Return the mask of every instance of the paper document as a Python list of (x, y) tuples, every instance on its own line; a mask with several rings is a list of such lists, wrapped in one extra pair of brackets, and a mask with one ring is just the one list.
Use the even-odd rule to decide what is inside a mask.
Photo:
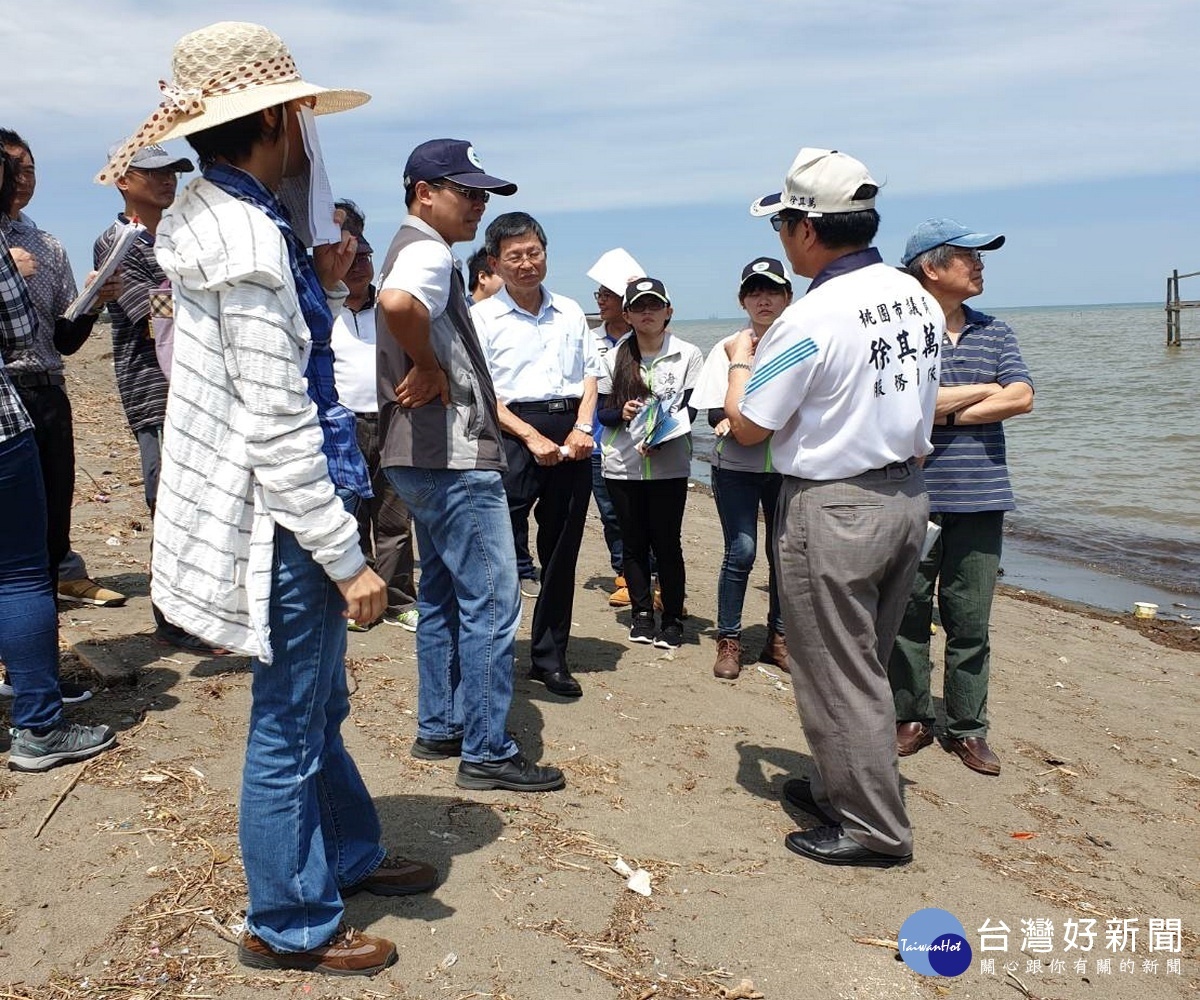
[(63, 314), (67, 320), (73, 321), (93, 309), (99, 290), (116, 271), (135, 240), (145, 231), (145, 227), (134, 220), (119, 228), (117, 238), (107, 255), (99, 264), (92, 280), (86, 283), (83, 289), (67, 307)]
[(924, 560), (929, 554), (937, 540), (942, 530), (940, 525), (928, 520), (926, 535), (920, 555), (920, 559)]
[(308, 214), (313, 246), (340, 242), (342, 228), (334, 221), (335, 201), (324, 163), (313, 112), (309, 107), (301, 107), (300, 112), (300, 121), (303, 138), (310, 165)]
[(671, 440), (688, 434), (692, 428), (686, 409), (674, 413), (670, 412), (674, 397), (665, 402), (652, 395), (629, 423), (629, 432), (641, 452), (657, 447)]

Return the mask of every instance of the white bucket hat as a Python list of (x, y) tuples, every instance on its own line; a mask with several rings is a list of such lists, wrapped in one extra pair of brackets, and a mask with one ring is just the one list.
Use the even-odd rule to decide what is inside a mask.
[(345, 111), (368, 102), (370, 95), (358, 90), (324, 88), (302, 80), (290, 53), (278, 35), (263, 26), (245, 22), (218, 22), (184, 36), (175, 45), (172, 62), (173, 82), (158, 81), (165, 99), (112, 157), (94, 181), (109, 185), (125, 173), (135, 152), (142, 147), (195, 133), (298, 98), (315, 97), (314, 113), (319, 115)]

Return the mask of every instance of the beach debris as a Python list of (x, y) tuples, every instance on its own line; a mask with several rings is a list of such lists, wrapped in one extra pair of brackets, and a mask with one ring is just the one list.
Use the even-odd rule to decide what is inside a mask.
[(94, 758), (79, 767), (64, 789), (55, 799), (43, 817), (33, 835), (33, 839), (37, 839), (45, 828), (58, 809), (78, 783), (84, 773), (100, 758)]
[(899, 944), (897, 940), (872, 937), (853, 937), (852, 940), (856, 943), (878, 947), (898, 952), (899, 950)]
[(1029, 840), (1035, 838), (1037, 834), (1029, 831), (1015, 831), (1010, 834), (1012, 839), (1021, 840)]
[(763, 1000), (764, 994), (756, 989), (752, 980), (744, 978), (733, 987), (718, 986), (718, 996), (724, 1000)]
[(642, 868), (634, 869), (618, 855), (609, 867), (618, 874), (626, 878), (626, 887), (644, 897), (649, 897), (652, 893), (650, 873)]
[(441, 971), (445, 971), (449, 969), (458, 962), (458, 955), (453, 952), (448, 952), (438, 964), (437, 968)]
[(106, 539), (105, 544), (110, 547), (119, 547), (122, 545), (122, 541), (115, 536), (111, 536)]
[(1115, 848), (1111, 841), (1093, 835), (1085, 832), (1084, 836), (1089, 842), (1098, 847), (1108, 850), (1114, 850)]
[(1070, 660), (1065, 656), (1058, 656), (1058, 662), (1065, 664), (1069, 664)]
[(757, 665), (757, 671), (764, 676), (771, 680), (779, 680), (779, 674), (772, 672), (762, 665)]

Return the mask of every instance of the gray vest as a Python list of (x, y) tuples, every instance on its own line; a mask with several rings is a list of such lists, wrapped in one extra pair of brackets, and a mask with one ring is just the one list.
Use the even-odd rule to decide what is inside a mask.
[[(500, 432), (494, 386), (467, 307), (464, 284), (458, 269), (452, 266), (449, 300), (443, 313), (430, 321), (430, 335), (433, 349), (449, 380), (450, 405), (444, 406), (438, 398), (418, 408), (403, 408), (396, 402), (395, 389), (413, 365), (410, 358), (388, 329), (382, 308), (376, 308), (380, 465), (435, 469), (487, 470), (505, 471), (506, 466)], [(380, 274), (386, 279), (402, 249), (418, 241), (435, 238), (415, 228), (402, 225), (390, 245)]]

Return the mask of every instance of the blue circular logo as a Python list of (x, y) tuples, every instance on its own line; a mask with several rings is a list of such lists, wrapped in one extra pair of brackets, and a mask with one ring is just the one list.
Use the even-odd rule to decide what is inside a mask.
[(926, 908), (916, 912), (906, 919), (899, 932), (898, 941), (901, 957), (910, 968), (923, 976), (952, 978), (963, 974), (971, 965), (973, 954), (962, 923), (947, 911), (936, 908)]

